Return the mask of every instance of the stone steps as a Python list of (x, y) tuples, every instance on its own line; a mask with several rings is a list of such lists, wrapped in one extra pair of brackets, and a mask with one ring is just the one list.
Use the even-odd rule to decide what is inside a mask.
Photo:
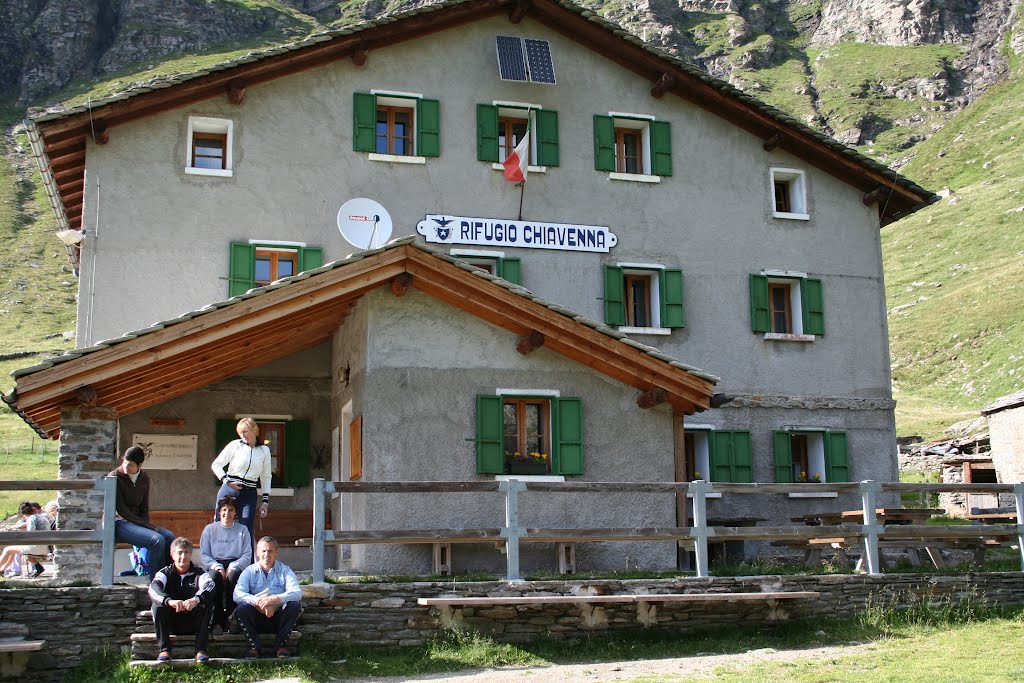
[[(130, 635), (132, 660), (150, 660), (154, 662), (158, 652), (156, 636), (150, 623), (148, 632), (137, 632)], [(209, 639), (208, 650), (220, 654), (234, 653), (241, 655), (248, 647), (244, 634), (221, 633), (216, 635), (211, 635)], [(194, 653), (195, 643), (195, 635), (171, 635), (172, 649), (179, 654), (183, 652)], [(274, 633), (265, 633), (260, 635), (264, 646), (264, 652), (272, 655), (272, 647), (275, 637)], [(294, 652), (297, 648), (302, 634), (296, 630), (289, 635), (288, 645)], [(183, 661), (194, 663), (191, 658)]]

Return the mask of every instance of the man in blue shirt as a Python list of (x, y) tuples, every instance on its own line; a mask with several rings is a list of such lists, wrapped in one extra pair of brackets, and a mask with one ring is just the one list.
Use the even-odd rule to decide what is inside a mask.
[(236, 616), (249, 645), (244, 658), (253, 659), (260, 657), (262, 644), (259, 634), (263, 632), (275, 632), (275, 655), (279, 658), (289, 657), (290, 653), (286, 646), (288, 638), (301, 613), (301, 589), (294, 571), (286, 565), (276, 561), (278, 553), (278, 543), (273, 537), (263, 536), (256, 545), (257, 562), (248, 566), (240, 575), (234, 591), (234, 599), (237, 604)]

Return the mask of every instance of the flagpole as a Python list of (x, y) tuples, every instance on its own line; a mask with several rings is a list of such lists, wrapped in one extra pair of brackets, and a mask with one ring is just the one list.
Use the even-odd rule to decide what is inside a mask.
[(525, 187), (525, 179), (519, 183), (521, 190), (519, 207), (518, 216), (518, 220), (522, 222), (522, 214), (523, 198)]

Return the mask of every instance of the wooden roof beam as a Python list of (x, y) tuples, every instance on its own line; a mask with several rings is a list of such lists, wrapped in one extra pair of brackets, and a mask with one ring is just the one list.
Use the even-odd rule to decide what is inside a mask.
[(243, 103), (245, 95), (247, 82), (244, 78), (232, 78), (227, 85), (227, 96), (230, 103), (237, 106)]
[(890, 192), (889, 188), (881, 186), (865, 194), (862, 198), (863, 204), (866, 206), (870, 206), (879, 202)]
[(656, 388), (643, 392), (637, 396), (636, 401), (637, 406), (642, 409), (649, 409), (665, 403), (668, 398), (667, 391), (657, 386)]
[(508, 15), (511, 23), (518, 24), (524, 19), (531, 5), (531, 0), (515, 0), (515, 1)]
[(657, 99), (661, 98), (676, 84), (676, 79), (670, 74), (666, 72), (660, 75), (658, 79), (653, 85), (650, 91), (651, 96)]
[(772, 151), (779, 146), (782, 140), (782, 133), (777, 131), (764, 141), (763, 146), (764, 151)]
[(535, 330), (533, 330), (526, 335), (521, 337), (517, 340), (515, 348), (517, 352), (523, 355), (527, 355), (540, 348), (544, 345), (545, 339), (543, 334)]

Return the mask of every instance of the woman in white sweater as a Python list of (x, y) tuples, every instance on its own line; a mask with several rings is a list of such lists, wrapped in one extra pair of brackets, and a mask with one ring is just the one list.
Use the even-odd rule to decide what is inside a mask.
[[(240, 438), (227, 444), (213, 462), (210, 468), (222, 483), (218, 491), (215, 505), (226, 496), (236, 497), (239, 521), (248, 529), (252, 539), (254, 517), (257, 504), (257, 489), (262, 493), (259, 509), (260, 518), (267, 516), (271, 483), (271, 452), (267, 446), (258, 441), (259, 429), (254, 419), (247, 417), (237, 422), (236, 431)], [(218, 518), (218, 507), (214, 508), (214, 520)]]
[(233, 591), (241, 573), (252, 561), (252, 543), (250, 533), (245, 526), (235, 523), (237, 512), (237, 505), (234, 497), (227, 496), (218, 501), (218, 521), (210, 524), (202, 532), (200, 544), (201, 560), (208, 575), (214, 582), (214, 608), (212, 618), (212, 624), (221, 626), (224, 630), (228, 629), (228, 618), (234, 611)]

